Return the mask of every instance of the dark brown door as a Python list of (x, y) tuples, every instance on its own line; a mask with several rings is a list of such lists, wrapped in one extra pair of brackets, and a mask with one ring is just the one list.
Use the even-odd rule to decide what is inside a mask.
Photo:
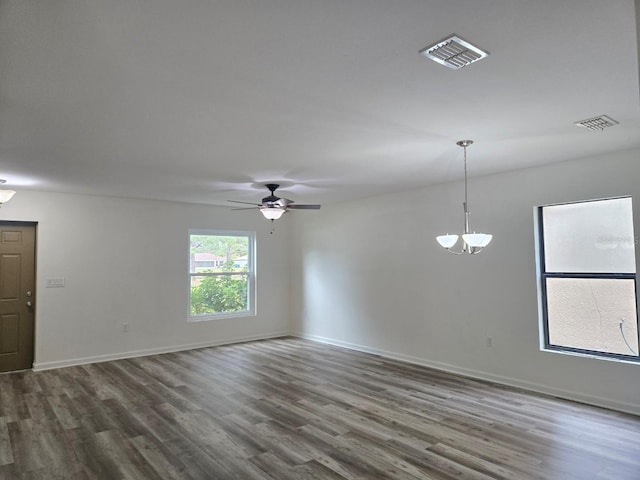
[(27, 369), (32, 368), (34, 340), (35, 283), (35, 225), (22, 223), (0, 222), (0, 372)]

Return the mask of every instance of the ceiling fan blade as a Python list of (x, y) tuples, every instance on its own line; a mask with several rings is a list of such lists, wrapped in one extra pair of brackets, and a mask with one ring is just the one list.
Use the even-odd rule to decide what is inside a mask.
[(287, 208), (292, 209), (320, 209), (322, 205), (318, 204), (294, 204), (296, 203), (287, 205)]
[(228, 200), (228, 202), (244, 204), (252, 205), (257, 206), (262, 206), (262, 204), (251, 202), (238, 201), (232, 200)]
[(296, 204), (291, 200), (286, 198), (282, 198), (275, 195), (275, 190), (280, 186), (277, 184), (266, 184), (265, 187), (269, 190), (270, 195), (262, 199), (262, 203), (257, 203), (233, 200), (229, 200), (229, 202), (253, 206), (248, 208), (235, 208), (232, 210), (249, 210), (258, 208), (269, 218), (268, 214), (275, 214), (274, 210), (280, 210), (281, 212), (279, 216), (288, 211), (288, 209), (301, 209), (316, 210), (321, 208), (321, 205), (317, 204)]
[(254, 210), (256, 209), (255, 205), (254, 207), (247, 207), (235, 208), (231, 209), (232, 211), (245, 210)]
[(280, 198), (275, 202), (274, 203), (286, 208), (288, 206), (294, 203), (292, 200), (284, 198)]

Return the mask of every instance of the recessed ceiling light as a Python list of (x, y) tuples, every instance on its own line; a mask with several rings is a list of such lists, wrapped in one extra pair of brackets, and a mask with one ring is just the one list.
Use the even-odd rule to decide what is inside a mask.
[(453, 34), (448, 37), (440, 41), (433, 45), (426, 47), (420, 51), (421, 54), (451, 69), (459, 69), (488, 56), (489, 52), (484, 51), (457, 36)]
[(619, 124), (619, 122), (605, 115), (595, 117), (579, 121), (574, 123), (577, 126), (583, 127), (593, 131), (601, 131), (605, 129)]

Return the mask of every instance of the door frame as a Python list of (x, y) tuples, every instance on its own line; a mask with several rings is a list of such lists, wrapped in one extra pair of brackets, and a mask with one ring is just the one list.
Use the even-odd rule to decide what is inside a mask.
[(38, 221), (5, 220), (0, 219), (0, 226), (11, 226), (34, 227), (34, 273), (33, 271), (34, 278), (34, 295), (35, 305), (33, 314), (34, 318), (32, 343), (33, 347), (31, 365), (31, 367), (24, 370), (19, 370), (4, 372), (0, 373), (1, 374), (6, 374), (21, 371), (32, 370), (36, 362), (36, 351), (37, 323), (38, 302), (39, 304), (38, 295), (38, 277), (37, 273), (38, 257)]

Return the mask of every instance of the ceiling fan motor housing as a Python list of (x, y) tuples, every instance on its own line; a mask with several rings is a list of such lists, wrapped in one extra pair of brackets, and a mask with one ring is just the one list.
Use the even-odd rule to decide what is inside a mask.
[(269, 183), (270, 184), (265, 184), (265, 186), (270, 192), (272, 194), (262, 199), (262, 204), (265, 205), (274, 203), (281, 199), (280, 198), (280, 197), (275, 196), (275, 191), (279, 186), (279, 184), (275, 184)]

